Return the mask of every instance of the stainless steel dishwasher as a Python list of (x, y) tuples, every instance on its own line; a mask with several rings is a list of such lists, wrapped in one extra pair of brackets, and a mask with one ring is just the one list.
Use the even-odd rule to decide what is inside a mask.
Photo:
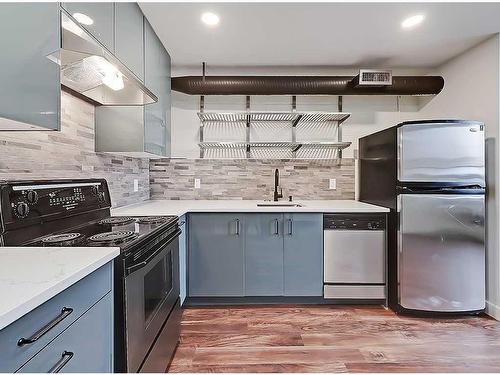
[(324, 299), (351, 300), (349, 299), (372, 301), (386, 300), (386, 218), (384, 214), (324, 214)]

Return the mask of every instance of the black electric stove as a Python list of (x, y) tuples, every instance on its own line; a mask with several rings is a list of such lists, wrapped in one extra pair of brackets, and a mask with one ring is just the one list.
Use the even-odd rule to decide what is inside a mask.
[(175, 233), (178, 216), (158, 216), (130, 217), (110, 216), (81, 226), (70, 228), (60, 231), (55, 231), (48, 235), (23, 243), (22, 246), (60, 246), (69, 247), (80, 246), (106, 247), (111, 246), (120, 247), (122, 252), (128, 252), (129, 249), (133, 249), (145, 241), (159, 233), (168, 232)]
[(179, 270), (178, 237), (181, 232), (178, 226), (178, 216), (113, 217), (110, 213), (111, 202), (107, 182), (102, 179), (23, 181), (0, 182), (0, 246), (75, 247), (120, 247), (120, 255), (114, 261), (115, 341), (114, 372), (164, 372), (176, 346), (179, 335), (180, 317), (179, 292)]
[(111, 202), (107, 185), (105, 180), (60, 180), (58, 181), (20, 181), (0, 183), (1, 243), (5, 246), (94, 246), (102, 247), (119, 246), (123, 252), (130, 249), (162, 232), (176, 232), (178, 216), (114, 217), (110, 215)]

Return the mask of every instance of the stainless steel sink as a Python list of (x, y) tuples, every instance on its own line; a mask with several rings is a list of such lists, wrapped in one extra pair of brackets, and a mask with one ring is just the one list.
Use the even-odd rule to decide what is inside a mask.
[(296, 203), (289, 203), (271, 202), (267, 202), (265, 203), (257, 203), (257, 206), (260, 207), (304, 207), (300, 204)]

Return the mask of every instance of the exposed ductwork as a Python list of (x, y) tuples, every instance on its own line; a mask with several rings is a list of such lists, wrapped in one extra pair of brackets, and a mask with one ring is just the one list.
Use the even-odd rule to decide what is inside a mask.
[(171, 83), (172, 90), (192, 95), (436, 95), (441, 91), (444, 85), (444, 79), (440, 76), (392, 76), (392, 85), (374, 87), (357, 85), (354, 76), (204, 76), (182, 76), (172, 78)]

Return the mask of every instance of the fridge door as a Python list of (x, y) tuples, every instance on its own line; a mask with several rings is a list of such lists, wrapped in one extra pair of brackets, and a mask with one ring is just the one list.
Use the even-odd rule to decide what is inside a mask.
[(457, 121), (455, 122), (427, 122), (404, 125), (398, 128), (398, 181), (403, 182), (430, 182), (459, 183), (463, 185), (485, 185), (484, 169), (485, 162), (484, 155), (484, 137), (483, 124), (476, 122)]
[(403, 194), (398, 197), (398, 215), (399, 219), (398, 238), (398, 282), (399, 304), (407, 309), (442, 312), (460, 312), (481, 310), (485, 308), (485, 270), (484, 195), (424, 194)]

